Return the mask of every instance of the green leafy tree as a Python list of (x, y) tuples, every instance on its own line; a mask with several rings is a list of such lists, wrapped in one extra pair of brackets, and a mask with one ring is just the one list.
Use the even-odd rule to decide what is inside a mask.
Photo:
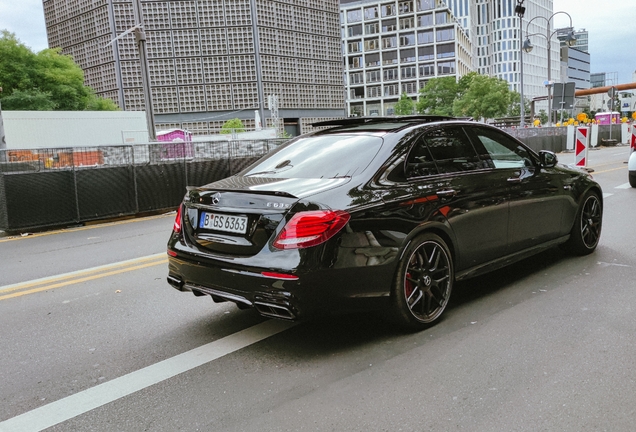
[(500, 117), (506, 114), (511, 100), (509, 86), (507, 82), (501, 79), (478, 74), (470, 74), (465, 83), (467, 84), (466, 89), (457, 100), (453, 103), (453, 114), (462, 117), (471, 117), (476, 119)]
[(539, 111), (538, 117), (539, 119), (541, 124), (546, 124), (548, 121), (548, 116), (546, 110), (543, 109)]
[(220, 132), (222, 134), (229, 134), (236, 133), (245, 132), (244, 126), (241, 120), (237, 118), (226, 121), (223, 125)]
[[(508, 108), (507, 116), (512, 117), (519, 117), (521, 114), (520, 106), (521, 108), (521, 97), (519, 93), (515, 91), (510, 91), (510, 100)], [(524, 98), (524, 112), (527, 117), (530, 113), (530, 103), (527, 98)]]
[(457, 82), (454, 77), (431, 78), (420, 91), (419, 99), (416, 105), (416, 109), (418, 113), (422, 114), (443, 115), (448, 116), (452, 115), (453, 103), (458, 95), (459, 87)]
[(84, 84), (84, 74), (82, 70), (73, 60), (70, 56), (61, 54), (60, 49), (45, 49), (36, 54), (17, 39), (15, 35), (3, 29), (0, 33), (0, 86), (4, 90), (0, 94), (3, 110), (114, 110), (118, 109), (115, 103), (97, 97), (92, 89)]
[(404, 92), (401, 96), (399, 100), (394, 106), (394, 113), (397, 115), (409, 115), (413, 114), (415, 107), (415, 102)]

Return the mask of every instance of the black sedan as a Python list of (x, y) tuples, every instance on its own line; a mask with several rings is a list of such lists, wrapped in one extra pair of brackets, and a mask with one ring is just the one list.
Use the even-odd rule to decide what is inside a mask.
[(264, 316), (290, 320), (303, 319), (318, 314), (360, 310), (384, 309), (401, 325), (418, 329), (436, 322), (446, 307), (455, 281), (486, 273), (557, 245), (576, 255), (593, 253), (599, 241), (602, 224), (602, 189), (586, 172), (557, 165), (557, 156), (548, 150), (537, 153), (501, 130), (480, 123), (433, 116), (347, 118), (316, 124), (328, 128), (291, 140), (238, 174), (201, 187), (190, 187), (178, 211), (168, 246), (169, 268), (168, 282), (177, 289), (211, 297), (216, 302), (232, 301), (242, 308), (254, 308)]

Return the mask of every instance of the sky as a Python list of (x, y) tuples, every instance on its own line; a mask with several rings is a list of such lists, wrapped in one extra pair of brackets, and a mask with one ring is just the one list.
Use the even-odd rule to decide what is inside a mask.
[[(553, 0), (554, 12), (564, 11), (571, 15), (574, 28), (589, 30), (589, 48), (591, 56), (591, 72), (602, 72), (617, 73), (618, 84), (633, 82), (632, 75), (636, 69), (636, 12), (636, 0)], [(48, 47), (44, 19), (42, 0), (0, 0), (0, 30), (5, 29), (15, 34), (26, 45), (36, 52)], [(556, 14), (553, 19), (553, 28), (569, 26), (569, 20), (566, 14)]]

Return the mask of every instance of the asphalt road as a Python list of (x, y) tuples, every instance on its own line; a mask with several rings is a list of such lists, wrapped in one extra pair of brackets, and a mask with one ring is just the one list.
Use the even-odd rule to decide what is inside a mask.
[[(407, 334), (394, 330), (375, 315), (348, 315), (297, 325), (260, 318), (256, 313), (177, 291), (167, 285), (165, 247), (174, 214), (0, 240), (0, 430), (105, 431), (546, 431), (631, 431), (636, 417), (636, 292), (634, 283), (636, 262), (636, 189), (627, 187), (627, 146), (590, 151), (588, 164), (605, 191), (604, 229), (598, 250), (590, 256), (575, 259), (555, 249), (483, 277), (458, 284), (442, 321), (429, 330)], [(573, 153), (558, 155), (562, 162), (573, 163)]]

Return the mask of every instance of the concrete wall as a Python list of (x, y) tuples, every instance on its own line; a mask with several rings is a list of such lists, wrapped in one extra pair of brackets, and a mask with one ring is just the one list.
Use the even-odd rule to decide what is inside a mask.
[(29, 149), (50, 148), (83, 147), (107, 145), (123, 145), (122, 131), (147, 131), (145, 112), (141, 111), (3, 111), (2, 115), (4, 122), (7, 149)]

